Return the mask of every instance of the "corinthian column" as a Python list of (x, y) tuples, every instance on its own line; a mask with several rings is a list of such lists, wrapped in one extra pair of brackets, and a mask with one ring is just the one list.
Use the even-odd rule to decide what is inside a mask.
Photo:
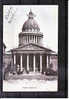
[(33, 57), (33, 67), (35, 73), (35, 54)]
[(40, 53), (40, 72), (42, 72), (42, 55)]
[(47, 69), (48, 67), (48, 54), (47, 56)]
[(49, 68), (50, 62), (50, 57), (51, 56), (47, 55), (47, 68)]
[(13, 71), (17, 70), (16, 69), (16, 55), (14, 54), (13, 66)]
[(34, 36), (34, 44), (35, 42), (35, 34)]
[(21, 72), (23, 70), (22, 63), (22, 54), (20, 57), (20, 66)]
[(14, 53), (14, 65), (16, 65), (16, 55)]
[(37, 35), (36, 37), (36, 44), (37, 42)]
[(29, 71), (29, 55), (27, 55), (27, 71)]
[(28, 42), (28, 35), (26, 36), (27, 38), (27, 44)]

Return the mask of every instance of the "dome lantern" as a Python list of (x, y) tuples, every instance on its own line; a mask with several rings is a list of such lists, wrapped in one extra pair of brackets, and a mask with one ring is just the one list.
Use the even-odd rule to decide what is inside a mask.
[(32, 19), (36, 16), (35, 15), (32, 11), (31, 8), (30, 11), (28, 15), (29, 20), (30, 19)]

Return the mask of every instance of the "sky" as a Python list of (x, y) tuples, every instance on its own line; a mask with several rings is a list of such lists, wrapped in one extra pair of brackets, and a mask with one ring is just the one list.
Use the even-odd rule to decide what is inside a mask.
[(30, 10), (30, 8), (35, 15), (36, 15), (35, 19), (39, 25), (40, 27), (40, 32), (44, 33), (43, 34), (43, 46), (51, 49), (57, 52), (58, 54), (58, 5), (42, 5), (44, 6), (40, 5), (13, 5), (15, 6), (11, 5), (4, 5), (3, 8), (3, 42), (5, 43), (6, 47), (6, 51), (10, 50), (10, 49), (18, 47), (19, 41), (18, 34), (22, 31), (22, 27), (24, 23), (28, 18), (28, 16), (27, 16)]

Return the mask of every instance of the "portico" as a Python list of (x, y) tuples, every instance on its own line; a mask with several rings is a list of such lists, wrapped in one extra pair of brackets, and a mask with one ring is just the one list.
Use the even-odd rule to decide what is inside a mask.
[[(21, 71), (24, 69), (25, 71), (34, 72), (38, 72), (42, 73), (42, 70), (46, 70), (48, 67), (50, 63), (50, 55), (49, 55), (45, 53), (46, 54), (42, 53), (44, 54), (38, 53), (16, 53), (12, 56), (14, 56), (13, 62), (14, 60), (13, 64), (14, 63), (13, 67), (14, 66), (16, 65), (16, 69), (18, 64)], [(18, 59), (20, 60), (17, 60)]]

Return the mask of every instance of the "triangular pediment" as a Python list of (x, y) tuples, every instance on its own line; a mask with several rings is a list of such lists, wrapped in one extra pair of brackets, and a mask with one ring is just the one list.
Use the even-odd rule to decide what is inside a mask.
[(45, 50), (45, 49), (38, 46), (39, 45), (32, 44), (28, 44), (26, 45), (25, 45), (16, 49), (17, 50)]
[(17, 48), (11, 49), (14, 51), (42, 51), (48, 53), (46, 52), (51, 53), (55, 53), (55, 52), (49, 49), (37, 44), (31, 43), (28, 44), (20, 46)]

